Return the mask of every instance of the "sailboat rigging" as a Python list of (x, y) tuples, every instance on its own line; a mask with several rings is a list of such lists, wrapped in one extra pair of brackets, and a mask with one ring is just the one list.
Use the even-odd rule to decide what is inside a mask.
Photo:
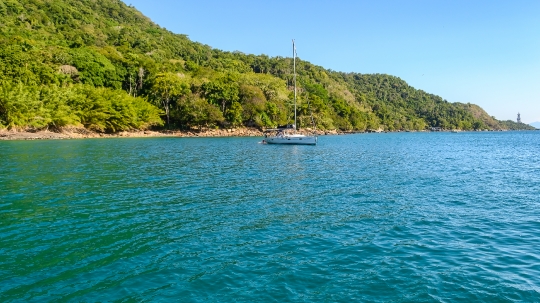
[(264, 138), (263, 143), (270, 144), (284, 144), (307, 145), (317, 145), (317, 135), (305, 135), (297, 133), (297, 105), (296, 70), (296, 53), (295, 42), (296, 41), (292, 40), (293, 52), (293, 65), (294, 97), (294, 124), (283, 127), (279, 127), (275, 129), (268, 129), (264, 131)]

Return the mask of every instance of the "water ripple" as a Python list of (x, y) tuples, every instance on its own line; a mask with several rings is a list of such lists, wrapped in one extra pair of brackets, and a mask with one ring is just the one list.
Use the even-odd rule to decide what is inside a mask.
[(540, 159), (540, 134), (533, 132), (441, 134), (440, 133), (373, 134), (321, 137), (318, 146), (269, 146), (258, 144), (256, 138), (184, 138), (81, 140), (34, 142), (0, 142), (0, 302), (82, 301), (238, 301), (291, 301), (444, 302), (467, 301), (506, 302), (540, 302), (540, 219)]

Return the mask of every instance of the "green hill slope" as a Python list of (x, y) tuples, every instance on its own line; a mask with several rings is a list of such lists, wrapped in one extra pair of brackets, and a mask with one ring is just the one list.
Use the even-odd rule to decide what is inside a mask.
[[(248, 126), (269, 127), (292, 122), (292, 58), (247, 55), (239, 52), (225, 52), (189, 40), (187, 36), (172, 33), (158, 26), (135, 9), (118, 0), (0, 0), (0, 127), (17, 128), (57, 128), (65, 126), (81, 126), (98, 131), (115, 131), (165, 125), (175, 128)], [(371, 75), (330, 71), (302, 60), (297, 60), (299, 91), (299, 127), (310, 127), (312, 115), (319, 129), (359, 130), (384, 128), (388, 130), (423, 129), (432, 126), (455, 129), (505, 128), (505, 125), (493, 119), (477, 106), (448, 102), (439, 97), (414, 88), (397, 77), (377, 74)]]
[(506, 121), (501, 121), (499, 122), (503, 125), (504, 129), (513, 130), (537, 130), (537, 128), (531, 125), (523, 123), (518, 123), (514, 121), (510, 120), (504, 120)]

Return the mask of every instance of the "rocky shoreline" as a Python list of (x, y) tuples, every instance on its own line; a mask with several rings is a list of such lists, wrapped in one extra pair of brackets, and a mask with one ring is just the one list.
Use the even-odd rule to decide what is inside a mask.
[[(129, 138), (158, 137), (263, 137), (263, 132), (256, 128), (217, 129), (210, 129), (183, 131), (178, 130), (158, 131), (149, 130), (125, 131), (114, 133), (101, 133), (92, 131), (82, 128), (68, 128), (57, 131), (44, 130), (36, 131), (28, 131), (0, 130), (0, 140), (38, 140), (61, 139), (76, 139), (99, 138)], [(343, 133), (335, 131), (316, 131), (317, 135), (334, 135)], [(313, 133), (306, 129), (305, 133)]]

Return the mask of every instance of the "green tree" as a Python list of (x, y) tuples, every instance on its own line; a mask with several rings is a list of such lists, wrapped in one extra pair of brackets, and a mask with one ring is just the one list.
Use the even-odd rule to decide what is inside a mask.
[(180, 98), (189, 94), (190, 92), (188, 81), (180, 75), (171, 73), (162, 73), (158, 74), (154, 80), (151, 90), (154, 96), (162, 106), (165, 111), (167, 122), (167, 127), (170, 128), (170, 107), (171, 103)]
[(191, 94), (181, 98), (176, 104), (175, 109), (172, 113), (174, 119), (184, 126), (193, 127), (191, 126), (196, 126), (200, 129), (204, 126), (208, 127), (209, 126), (216, 125), (223, 122), (224, 118), (220, 110), (217, 106), (208, 103), (205, 99), (201, 98), (196, 94)]
[(253, 124), (256, 116), (261, 114), (264, 111), (266, 103), (266, 99), (264, 94), (261, 89), (255, 86), (250, 85), (242, 84), (239, 89), (240, 93), (239, 94), (240, 102), (242, 106), (243, 110), (243, 115), (246, 120), (249, 124)]
[(238, 126), (242, 124), (242, 107), (240, 103), (238, 102), (233, 102), (229, 109), (227, 109), (225, 117), (227, 121), (231, 123), (234, 126)]
[(239, 94), (238, 75), (229, 73), (219, 75), (215, 80), (203, 84), (202, 86), (206, 99), (211, 103), (221, 107), (222, 113), (226, 115), (227, 108), (239, 100)]

